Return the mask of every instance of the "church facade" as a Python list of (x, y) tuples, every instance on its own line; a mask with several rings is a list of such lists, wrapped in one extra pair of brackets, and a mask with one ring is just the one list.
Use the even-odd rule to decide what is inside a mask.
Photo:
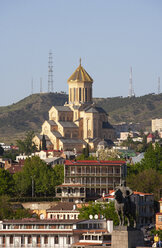
[(115, 135), (114, 129), (108, 121), (108, 116), (106, 112), (100, 107), (95, 106), (92, 101), (92, 90), (93, 80), (90, 76), (82, 66), (81, 61), (79, 66), (71, 76), (68, 80), (69, 92), (69, 101), (63, 106), (52, 106), (49, 112), (49, 120), (45, 120), (42, 126), (42, 130), (40, 134), (35, 136), (33, 140), (37, 147), (41, 147), (43, 134), (46, 140), (47, 149), (66, 150), (72, 150), (81, 151), (86, 145), (88, 143), (91, 149), (95, 149), (99, 141), (104, 140), (113, 140)]

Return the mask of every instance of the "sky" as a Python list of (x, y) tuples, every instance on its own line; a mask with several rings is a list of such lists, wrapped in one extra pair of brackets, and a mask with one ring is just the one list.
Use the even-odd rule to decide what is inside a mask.
[(68, 92), (67, 80), (79, 65), (79, 59), (82, 58), (82, 65), (93, 79), (93, 97), (103, 97), (128, 96), (129, 90), (129, 82), (130, 68), (132, 65), (133, 77), (133, 86), (136, 96), (140, 96), (158, 91), (158, 77), (162, 77), (162, 0), (13, 0), (0, 0), (0, 106), (4, 106), (15, 103), (20, 100), (30, 95), (32, 91), (31, 83), (33, 79), (33, 93), (40, 93), (40, 77), (42, 81), (43, 92), (47, 92), (48, 88), (48, 56), (50, 48), (53, 54), (53, 82), (54, 92), (58, 92), (63, 91)]

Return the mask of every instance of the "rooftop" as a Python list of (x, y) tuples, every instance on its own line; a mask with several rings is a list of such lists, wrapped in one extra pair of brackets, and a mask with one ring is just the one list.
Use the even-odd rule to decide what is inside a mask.
[(54, 106), (56, 110), (57, 108), (58, 111), (65, 112), (71, 112), (73, 111), (69, 108), (71, 107), (65, 106)]
[(78, 127), (74, 122), (66, 121), (59, 121), (60, 125), (66, 128), (78, 128)]
[(80, 64), (79, 66), (75, 71), (69, 78), (68, 81), (78, 81), (87, 82), (91, 82), (92, 84), (93, 80), (83, 67), (81, 66), (81, 62), (80, 60)]
[(120, 166), (126, 163), (125, 161), (119, 161), (121, 160), (117, 161), (105, 161), (89, 160), (81, 160), (75, 161), (73, 160), (69, 161), (71, 160), (66, 160), (65, 163), (65, 165), (80, 165), (78, 166), (83, 165), (83, 166), (86, 165), (95, 165), (93, 166), (98, 165), (108, 165), (113, 166), (111, 165), (116, 165)]
[(47, 211), (54, 210), (59, 211), (57, 210), (62, 211), (68, 211), (66, 210), (71, 211), (73, 210), (76, 211), (76, 209), (73, 209), (75, 204), (72, 202), (59, 202), (56, 206), (52, 207), (49, 209), (47, 209)]

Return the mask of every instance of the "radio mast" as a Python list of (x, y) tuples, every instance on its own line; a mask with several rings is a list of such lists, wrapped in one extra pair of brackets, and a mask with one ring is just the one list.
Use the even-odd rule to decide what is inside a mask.
[(52, 52), (50, 49), (49, 53), (48, 68), (48, 92), (53, 92), (53, 63)]

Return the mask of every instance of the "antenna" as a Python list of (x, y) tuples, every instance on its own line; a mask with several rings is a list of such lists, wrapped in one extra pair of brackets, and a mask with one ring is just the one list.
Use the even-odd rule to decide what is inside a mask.
[(52, 52), (50, 49), (49, 53), (48, 68), (48, 92), (53, 92), (53, 63)]
[(130, 69), (129, 85), (129, 97), (133, 97), (135, 95), (133, 87), (132, 76), (132, 66)]
[(42, 93), (42, 78), (40, 78), (40, 93)]
[(31, 84), (31, 96), (33, 93), (33, 79), (32, 77)]
[(158, 94), (160, 94), (160, 77), (158, 77)]

